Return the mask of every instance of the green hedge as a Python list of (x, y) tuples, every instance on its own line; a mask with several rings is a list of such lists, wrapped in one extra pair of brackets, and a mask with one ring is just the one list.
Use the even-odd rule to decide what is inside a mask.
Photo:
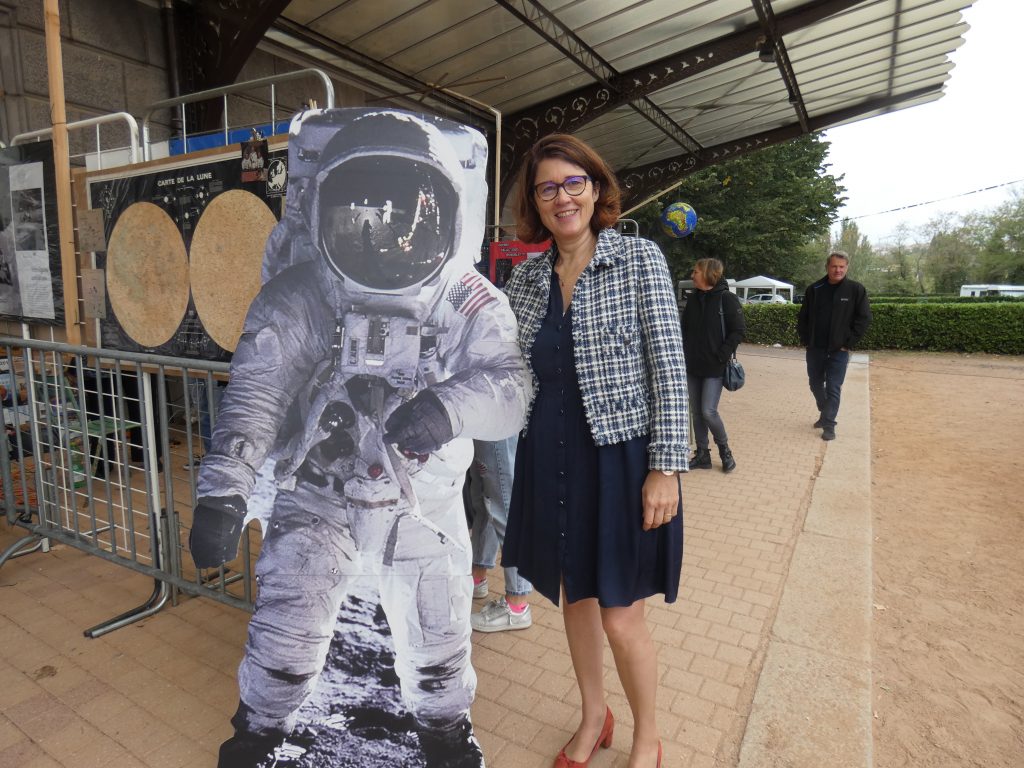
[[(859, 349), (882, 349), (979, 352), (1006, 354), (1024, 354), (1024, 302), (967, 304), (872, 304), (872, 323)], [(767, 304), (762, 306), (748, 305), (743, 306), (747, 327), (746, 342), (769, 345), (777, 343), (787, 346), (800, 346), (796, 330), (796, 321), (799, 305)]]

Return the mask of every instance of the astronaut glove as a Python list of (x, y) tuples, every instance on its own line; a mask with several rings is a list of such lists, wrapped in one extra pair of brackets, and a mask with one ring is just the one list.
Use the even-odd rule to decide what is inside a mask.
[(421, 455), (436, 451), (454, 437), (452, 424), (444, 405), (431, 390), (427, 389), (420, 392), (411, 400), (401, 405), (392, 412), (385, 424), (385, 441), (396, 444), (402, 453)]
[(239, 494), (225, 497), (199, 497), (193, 515), (193, 522), (189, 538), (189, 545), (193, 560), (197, 568), (211, 568), (220, 566), (235, 557), (246, 511), (246, 502)]

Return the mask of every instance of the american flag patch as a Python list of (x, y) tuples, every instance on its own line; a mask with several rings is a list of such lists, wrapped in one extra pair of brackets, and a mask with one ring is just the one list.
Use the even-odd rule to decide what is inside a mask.
[(480, 309), (488, 304), (496, 301), (495, 297), (489, 292), (486, 280), (480, 275), (471, 273), (463, 276), (457, 283), (453, 284), (448, 294), (447, 299), (459, 313), (468, 318), (472, 317)]

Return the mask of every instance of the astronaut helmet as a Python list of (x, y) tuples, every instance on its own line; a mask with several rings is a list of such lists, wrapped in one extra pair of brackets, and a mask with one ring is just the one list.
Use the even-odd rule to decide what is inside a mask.
[(332, 273), (343, 280), (348, 290), (373, 294), (414, 295), (445, 280), (451, 272), (471, 267), (482, 241), (482, 209), (477, 217), (466, 215), (477, 203), (480, 191), (467, 188), (467, 175), (479, 164), (460, 158), (460, 148), (452, 137), (474, 131), (449, 121), (396, 110), (328, 110), (336, 126), (319, 155), (316, 173), (305, 196), (307, 221), (312, 239)]

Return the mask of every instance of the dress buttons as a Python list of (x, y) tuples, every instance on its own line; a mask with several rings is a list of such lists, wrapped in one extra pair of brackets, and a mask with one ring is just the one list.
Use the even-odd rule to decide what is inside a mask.
[(555, 369), (557, 374), (561, 374), (562, 373), (562, 369), (563, 368), (559, 367)]

